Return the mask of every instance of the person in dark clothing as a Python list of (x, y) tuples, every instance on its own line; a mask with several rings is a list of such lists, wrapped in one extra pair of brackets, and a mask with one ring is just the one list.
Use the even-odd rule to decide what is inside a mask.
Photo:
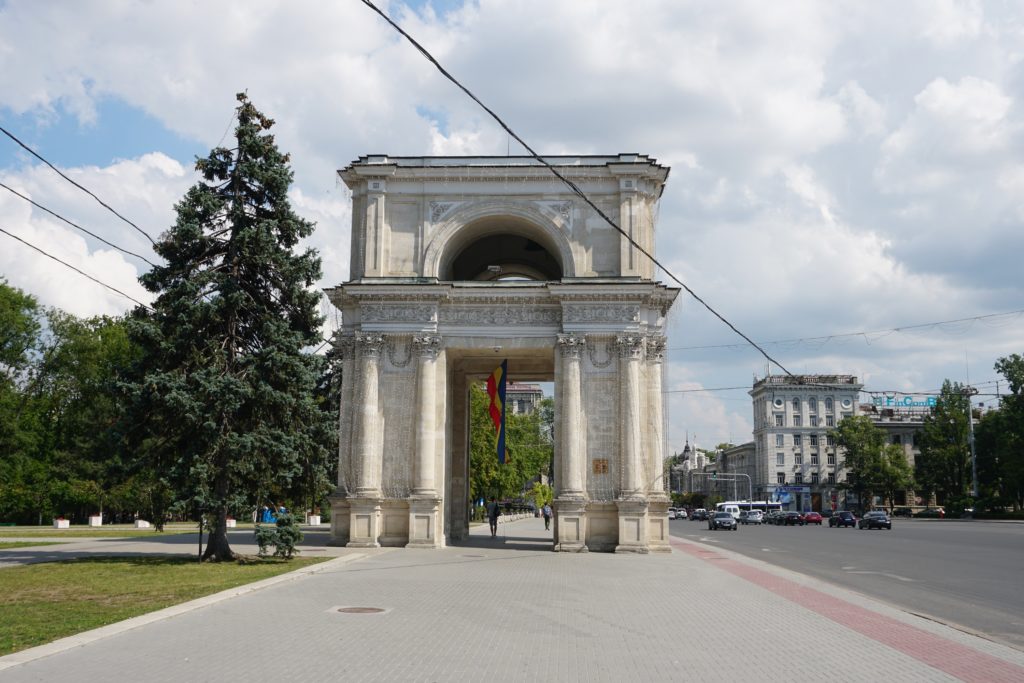
[(487, 507), (487, 511), (492, 539), (496, 536), (498, 519), (501, 513), (500, 505), (494, 497), (492, 497), (490, 502)]

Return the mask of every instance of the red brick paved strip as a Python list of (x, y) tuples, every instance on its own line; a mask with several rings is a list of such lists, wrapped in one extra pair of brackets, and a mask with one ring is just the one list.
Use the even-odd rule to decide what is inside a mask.
[(1024, 668), (840, 599), (773, 574), (736, 561), (697, 544), (672, 539), (671, 544), (680, 550), (706, 561), (713, 560), (716, 567), (751, 582), (848, 628), (968, 683), (1019, 683), (1024, 680)]

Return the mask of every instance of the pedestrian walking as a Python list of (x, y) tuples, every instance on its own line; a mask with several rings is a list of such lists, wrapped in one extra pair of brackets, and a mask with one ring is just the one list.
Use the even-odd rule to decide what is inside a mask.
[(492, 497), (490, 502), (487, 507), (487, 511), (492, 539), (496, 537), (498, 519), (501, 513), (500, 506), (495, 497)]
[(542, 513), (544, 520), (545, 530), (550, 530), (550, 523), (552, 515), (552, 509), (549, 503), (545, 503), (542, 509)]

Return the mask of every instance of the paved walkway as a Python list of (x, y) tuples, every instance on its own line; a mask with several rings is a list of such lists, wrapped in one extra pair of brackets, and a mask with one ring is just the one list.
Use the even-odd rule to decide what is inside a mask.
[[(436, 551), (387, 549), (347, 553), (310, 573), (161, 619), (37, 659), (31, 650), (0, 659), (0, 665), (23, 662), (0, 671), (0, 681), (221, 681), (225, 680), (516, 681), (784, 680), (789, 681), (1024, 681), (1024, 653), (908, 614), (813, 579), (720, 550), (673, 539), (673, 554), (642, 556), (603, 554), (572, 555), (548, 552), (541, 519), (528, 519), (502, 525), (497, 539), (490, 539), (486, 527), (475, 527), (467, 545)], [(341, 613), (343, 607), (381, 608), (379, 613)]]

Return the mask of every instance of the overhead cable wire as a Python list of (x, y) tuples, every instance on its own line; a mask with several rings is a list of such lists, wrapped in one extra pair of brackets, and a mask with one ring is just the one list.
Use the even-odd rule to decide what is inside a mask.
[(143, 235), (155, 246), (155, 242), (151, 236), (136, 224), (122, 215), (102, 200), (95, 194), (85, 187), (69, 177), (19, 139), (5, 128), (0, 125), (0, 132), (2, 132), (20, 146), (49, 167), (55, 172), (70, 183), (90, 196), (94, 199), (102, 206)]
[(20, 242), (43, 255), (73, 270), (81, 275), (106, 288), (132, 301), (149, 310), (153, 310), (150, 306), (142, 302), (114, 287), (103, 282), (72, 265), (36, 246), (0, 227), (0, 232)]
[(145, 257), (117, 245), (92, 232), (33, 200), (29, 197), (20, 193), (2, 182), (0, 182), (0, 187), (8, 191), (67, 224), (91, 236), (113, 248), (126, 254), (140, 259), (151, 266), (155, 267), (156, 265)]
[(536, 160), (544, 166), (557, 178), (590, 207), (609, 225), (618, 232), (640, 253), (646, 257), (692, 297), (735, 333), (756, 349), (769, 361), (781, 369), (786, 375), (794, 376), (789, 370), (719, 313), (629, 235), (588, 197), (576, 184), (564, 176), (551, 164), (536, 152), (495, 113), (445, 69), (431, 54), (370, 0), (362, 0), (364, 4), (380, 16), (420, 52), (429, 61), (435, 66), (440, 73), (462, 91), (488, 114)]
[[(834, 339), (872, 335), (900, 332), (916, 329), (927, 328), (956, 323), (982, 321), (989, 319), (1011, 316), (1018, 316), (1024, 314), (1024, 309), (1014, 311), (974, 316), (965, 318), (903, 326), (882, 330), (866, 331), (786, 339), (760, 342), (763, 346), (788, 343), (815, 342), (827, 342)], [(742, 344), (721, 344), (717, 345), (710, 345), (675, 347), (668, 348), (667, 351), (699, 350), (727, 348), (741, 348), (747, 346)]]

